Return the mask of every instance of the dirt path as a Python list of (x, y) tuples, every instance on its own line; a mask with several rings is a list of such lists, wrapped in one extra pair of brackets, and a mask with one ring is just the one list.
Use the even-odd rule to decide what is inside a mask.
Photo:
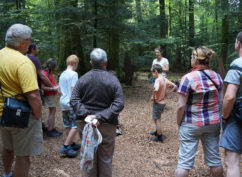
[[(152, 92), (152, 85), (147, 79), (134, 82), (135, 88), (124, 88), (125, 100), (125, 108), (120, 115), (119, 120), (123, 131), (123, 135), (116, 138), (116, 142), (115, 153), (113, 161), (113, 177), (167, 177), (173, 176), (177, 163), (177, 159), (179, 144), (177, 132), (178, 131), (175, 119), (177, 96), (175, 92), (168, 96), (166, 109), (162, 117), (162, 126), (165, 137), (164, 143), (157, 143), (149, 141), (150, 136), (149, 132), (155, 128), (151, 118), (152, 112), (152, 104), (149, 100)], [(59, 150), (64, 141), (64, 136), (56, 138), (44, 138), (45, 152), (39, 156), (31, 157), (31, 164), (30, 177), (53, 177), (57, 176), (62, 177), (82, 177), (81, 173), (79, 169), (80, 157), (70, 159), (60, 156)], [(205, 166), (203, 160), (203, 152), (200, 144), (195, 163), (195, 169), (191, 170), (190, 176), (195, 177), (209, 176), (208, 167)], [(59, 130), (63, 130), (62, 125), (61, 111), (58, 107), (57, 114), (57, 119), (56, 123)], [(47, 111), (45, 108), (43, 115), (45, 122), (47, 115)], [(0, 160), (0, 175), (3, 171), (2, 163)], [(76, 140), (80, 143), (80, 139), (76, 136)], [(222, 157), (224, 156), (222, 148), (221, 150)]]

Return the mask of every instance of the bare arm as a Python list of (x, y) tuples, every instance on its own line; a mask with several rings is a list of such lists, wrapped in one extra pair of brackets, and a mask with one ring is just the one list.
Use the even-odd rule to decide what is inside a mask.
[(52, 83), (51, 83), (49, 79), (42, 71), (43, 70), (37, 70), (37, 73), (41, 80), (41, 82), (43, 82), (46, 86), (53, 87), (54, 87)]
[(42, 83), (41, 86), (42, 89), (46, 91), (58, 91), (58, 86), (49, 87), (45, 85)]
[(166, 66), (162, 68), (162, 71), (165, 72), (169, 72), (169, 64), (166, 65)]
[(177, 115), (177, 124), (180, 125), (183, 119), (185, 111), (187, 101), (188, 97), (188, 95), (179, 94), (178, 98), (178, 102)]
[(37, 90), (33, 90), (35, 91), (32, 91), (25, 93), (25, 97), (26, 96), (30, 106), (33, 114), (36, 119), (40, 119), (41, 115), (42, 104), (41, 99), (39, 93), (39, 91)]
[(237, 85), (229, 83), (227, 87), (227, 89), (224, 97), (223, 104), (223, 114), (224, 118), (228, 118), (233, 108), (236, 96), (237, 90), (238, 92), (239, 85)]
[(220, 111), (222, 114), (223, 101), (223, 90), (222, 88), (220, 92), (219, 90), (219, 101)]
[(167, 91), (168, 94), (175, 91), (177, 88), (177, 86), (173, 83), (168, 80), (169, 81), (168, 84), (168, 88), (169, 88), (171, 89)]

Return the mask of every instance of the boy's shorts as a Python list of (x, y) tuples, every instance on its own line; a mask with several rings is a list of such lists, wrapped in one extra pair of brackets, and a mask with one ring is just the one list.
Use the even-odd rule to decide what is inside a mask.
[(63, 123), (65, 128), (69, 127), (72, 128), (77, 128), (76, 121), (76, 115), (73, 110), (68, 110), (66, 111), (62, 111), (63, 115)]
[(38, 155), (43, 152), (44, 148), (43, 143), (43, 138), (42, 125), (41, 120), (37, 120), (31, 113), (29, 120), (28, 127), (24, 129), (9, 127), (0, 127), (2, 142), (4, 148), (8, 150), (14, 151), (15, 156), (29, 156)]
[(49, 96), (44, 96), (44, 101), (43, 106), (45, 106), (49, 108), (52, 107), (57, 107), (57, 105), (56, 101), (57, 95), (51, 95)]
[(165, 104), (159, 104), (155, 102), (153, 102), (153, 108), (152, 115), (153, 119), (160, 119), (161, 118), (161, 114), (164, 112)]

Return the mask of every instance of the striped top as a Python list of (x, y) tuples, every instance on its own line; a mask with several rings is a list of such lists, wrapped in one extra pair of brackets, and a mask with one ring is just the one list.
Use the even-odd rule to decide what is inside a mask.
[(204, 74), (200, 71), (193, 71), (187, 74), (182, 78), (178, 91), (178, 93), (186, 95), (188, 93), (188, 98), (183, 122), (191, 123), (198, 126), (202, 126), (220, 123), (221, 118), (219, 102), (219, 94), (223, 89), (223, 82), (219, 74), (211, 70), (204, 70), (210, 77), (218, 87), (219, 92), (211, 80)]

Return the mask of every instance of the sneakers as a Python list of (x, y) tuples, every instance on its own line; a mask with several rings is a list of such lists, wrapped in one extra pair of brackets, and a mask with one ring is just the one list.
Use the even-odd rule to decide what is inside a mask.
[(13, 177), (13, 171), (11, 171), (8, 175), (4, 174), (3, 173), (2, 177)]
[(152, 135), (157, 136), (157, 131), (153, 131), (148, 134)]
[(116, 129), (116, 136), (122, 135), (122, 131), (120, 127), (117, 126)]
[(163, 138), (162, 135), (157, 135), (159, 136), (151, 137), (150, 139), (151, 141), (160, 142), (162, 143), (163, 142)]
[(71, 146), (72, 145), (69, 145), (66, 147), (63, 145), (60, 150), (60, 153), (69, 157), (76, 157), (77, 155), (77, 151), (73, 150)]
[(81, 148), (81, 144), (76, 144), (74, 141), (71, 145), (71, 148), (76, 151), (80, 149)]
[(57, 131), (55, 128), (50, 131), (47, 130), (46, 132), (46, 136), (51, 137), (55, 137), (60, 136), (64, 133)]

